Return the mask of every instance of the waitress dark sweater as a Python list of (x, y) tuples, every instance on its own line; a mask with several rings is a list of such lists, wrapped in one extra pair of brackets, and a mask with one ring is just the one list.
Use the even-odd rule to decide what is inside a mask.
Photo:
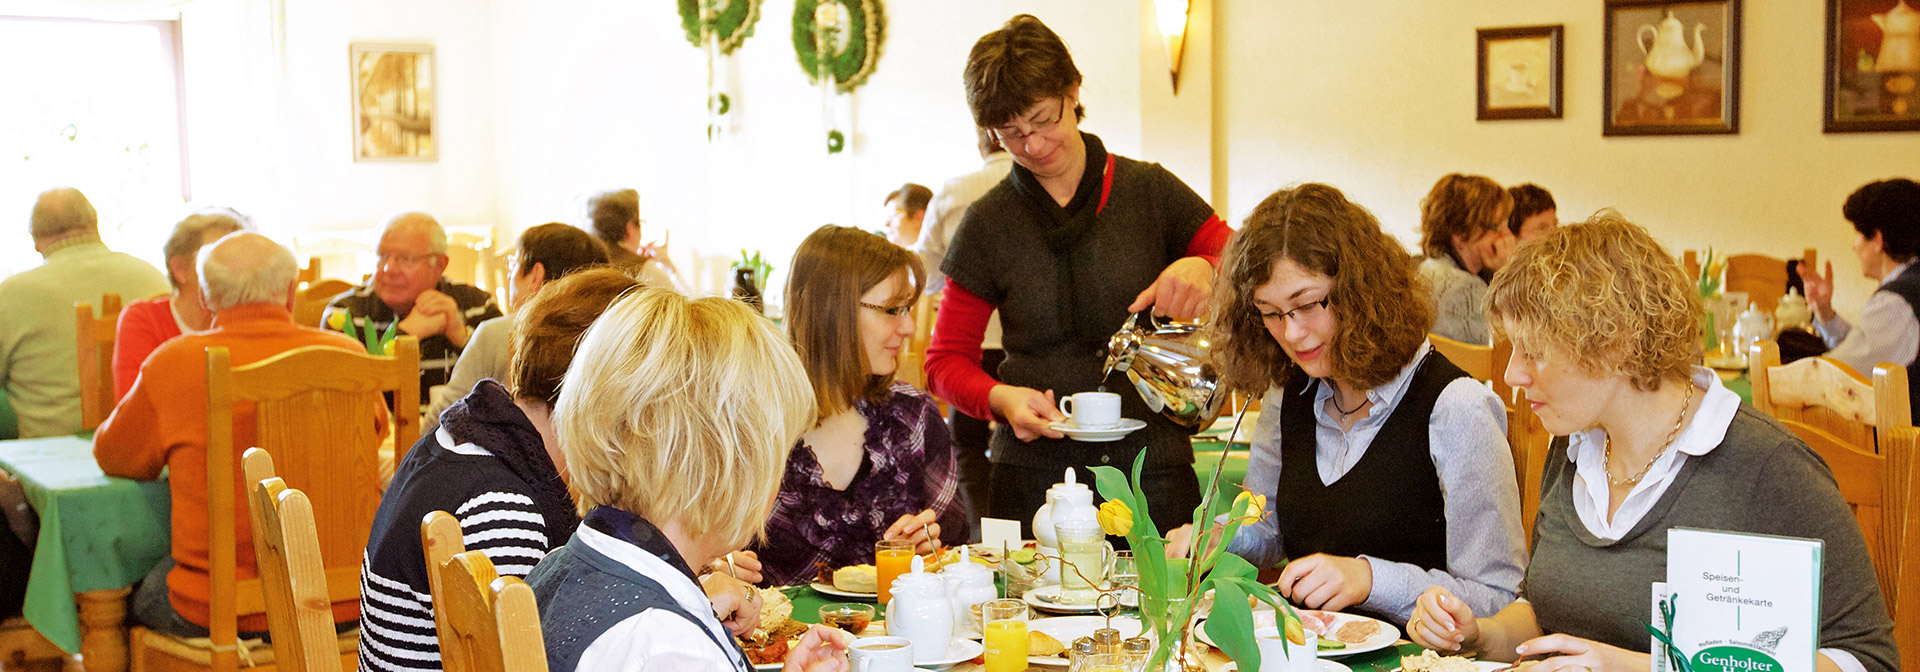
[[(998, 426), (989, 442), (995, 471), (994, 516), (1028, 519), (1043, 495), (1024, 482), (1011, 494), (1002, 486), (1009, 471), (1042, 470), (1057, 481), (1063, 467), (1107, 464), (1124, 468), (1144, 449), (1149, 469), (1172, 476), (1184, 470), (1197, 505), (1197, 487), (1192, 485), (1190, 431), (1151, 411), (1123, 375), (1102, 380), (1106, 341), (1128, 318), (1128, 306), (1170, 264), (1186, 256), (1216, 257), (1230, 232), (1201, 197), (1161, 166), (1109, 154), (1098, 137), (1082, 132), (1087, 152), (1086, 169), (1073, 199), (1062, 208), (1028, 169), (1016, 165), (1007, 178), (968, 208), (943, 265), (949, 281), (928, 355), (927, 369), (933, 393), (972, 416), (989, 417), (988, 391), (998, 382), (1052, 392), (1061, 397), (1102, 387), (1122, 395), (1122, 416), (1147, 421), (1147, 426), (1121, 441), (1098, 443), (1043, 438), (1021, 442), (1009, 426)], [(980, 342), (989, 313), (999, 309), (1006, 360), (992, 376), (980, 369)]]

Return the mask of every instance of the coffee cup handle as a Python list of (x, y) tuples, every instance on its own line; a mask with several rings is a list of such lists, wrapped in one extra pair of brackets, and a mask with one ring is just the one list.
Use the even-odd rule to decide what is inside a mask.
[(1060, 412), (1070, 420), (1072, 416), (1072, 412), (1069, 408), (1069, 403), (1073, 401), (1073, 397), (1069, 396), (1059, 398), (1058, 405)]

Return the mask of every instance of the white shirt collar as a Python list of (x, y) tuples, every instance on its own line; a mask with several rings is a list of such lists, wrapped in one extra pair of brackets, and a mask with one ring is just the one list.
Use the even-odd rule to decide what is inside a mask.
[(1605, 432), (1598, 428), (1575, 433), (1569, 436), (1568, 459), (1577, 466), (1573, 494), (1577, 514), (1591, 533), (1603, 539), (1618, 540), (1636, 525), (1661, 497), (1690, 456), (1707, 455), (1721, 444), (1742, 402), (1737, 394), (1727, 389), (1714, 372), (1703, 367), (1693, 367), (1691, 384), (1704, 391), (1701, 404), (1692, 419), (1676, 438), (1671, 449), (1659, 456), (1643, 478), (1627, 495), (1609, 521), (1604, 514), (1610, 502), (1611, 493), (1603, 466), (1606, 440)]
[[(712, 604), (700, 587), (686, 577), (684, 573), (649, 553), (634, 545), (609, 536), (583, 524), (577, 528), (576, 534), (589, 548), (610, 558), (659, 583), (685, 612), (691, 615), (720, 641), (726, 641), (731, 636), (714, 613)], [(729, 657), (737, 659), (737, 654), (732, 646), (722, 646)]]
[[(1425, 360), (1432, 347), (1430, 342), (1424, 339), (1410, 360), (1390, 381), (1365, 391), (1365, 397), (1377, 407), (1368, 415), (1385, 417), (1403, 396), (1414, 374)], [(1307, 389), (1314, 389), (1315, 409), (1320, 408), (1333, 394), (1334, 383), (1329, 379), (1321, 379), (1321, 384)], [(1302, 395), (1308, 391), (1303, 388)]]

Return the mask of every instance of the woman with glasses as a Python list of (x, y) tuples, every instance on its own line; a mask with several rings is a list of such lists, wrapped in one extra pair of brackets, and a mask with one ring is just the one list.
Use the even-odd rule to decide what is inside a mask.
[[(1007, 178), (968, 208), (941, 267), (948, 277), (925, 368), (933, 392), (967, 415), (1000, 420), (990, 440), (992, 493), (987, 516), (1027, 521), (1066, 467), (1078, 468), (1081, 482), (1091, 482), (1088, 465), (1128, 466), (1145, 450), (1144, 490), (1162, 511), (1190, 511), (1200, 503), (1188, 430), (1152, 411), (1123, 377), (1103, 378), (1105, 342), (1132, 314), (1147, 310), (1183, 319), (1204, 315), (1218, 250), (1230, 232), (1204, 200), (1163, 167), (1110, 154), (1097, 136), (1081, 131), (1080, 73), (1062, 40), (1035, 17), (1020, 14), (976, 42), (962, 76), (974, 122), (994, 136), (1016, 164)], [(1123, 440), (1097, 443), (1072, 440), (1059, 427), (1058, 397), (1103, 388), (1122, 396), (1122, 416), (1147, 423)], [(994, 373), (982, 370), (980, 344), (989, 316), (998, 309), (1006, 358)]]
[(787, 290), (787, 329), (812, 385), (818, 415), (816, 424), (791, 448), (773, 513), (758, 551), (766, 584), (775, 585), (802, 583), (814, 576), (816, 562), (835, 568), (873, 562), (875, 542), (886, 538), (912, 541), (923, 555), (939, 545), (965, 544), (969, 533), (950, 434), (932, 397), (894, 378), (900, 353), (914, 333), (912, 307), (924, 288), (925, 273), (918, 256), (878, 235), (853, 228), (828, 225), (812, 233), (796, 251)]
[[(1369, 213), (1327, 185), (1307, 184), (1276, 192), (1259, 204), (1227, 246), (1222, 281), (1213, 299), (1216, 362), (1229, 386), (1240, 391), (1265, 391), (1244, 484), (1273, 504), (1264, 520), (1241, 528), (1227, 548), (1263, 568), (1279, 567), (1278, 591), (1309, 608), (1360, 612), (1405, 624), (1423, 590), (1440, 585), (1486, 614), (1513, 601), (1525, 559), (1514, 468), (1505, 437), (1504, 407), (1492, 392), (1432, 349), (1426, 335), (1434, 316), (1409, 256)], [(1186, 553), (1191, 529), (1170, 534), (1169, 552)]]

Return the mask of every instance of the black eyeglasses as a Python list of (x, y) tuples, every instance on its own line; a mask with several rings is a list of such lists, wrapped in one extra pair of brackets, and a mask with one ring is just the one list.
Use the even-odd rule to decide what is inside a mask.
[(890, 307), (863, 302), (858, 302), (861, 307), (873, 310), (884, 314), (891, 317), (898, 317), (909, 314), (913, 308), (912, 304)]
[(1259, 315), (1264, 319), (1278, 320), (1283, 322), (1290, 319), (1310, 319), (1326, 308), (1330, 302), (1330, 298), (1323, 298), (1317, 301), (1309, 302), (1287, 311), (1270, 313), (1265, 311)]
[(1000, 128), (990, 129), (990, 133), (994, 136), (995, 140), (1003, 144), (1017, 144), (1023, 142), (1032, 135), (1049, 131), (1063, 119), (1066, 113), (1066, 100), (1063, 96), (1061, 100), (1061, 112), (1049, 120), (1037, 122), (1032, 125), (1031, 130), (1023, 131), (1011, 125), (1003, 127), (1010, 130), (1004, 130)]

